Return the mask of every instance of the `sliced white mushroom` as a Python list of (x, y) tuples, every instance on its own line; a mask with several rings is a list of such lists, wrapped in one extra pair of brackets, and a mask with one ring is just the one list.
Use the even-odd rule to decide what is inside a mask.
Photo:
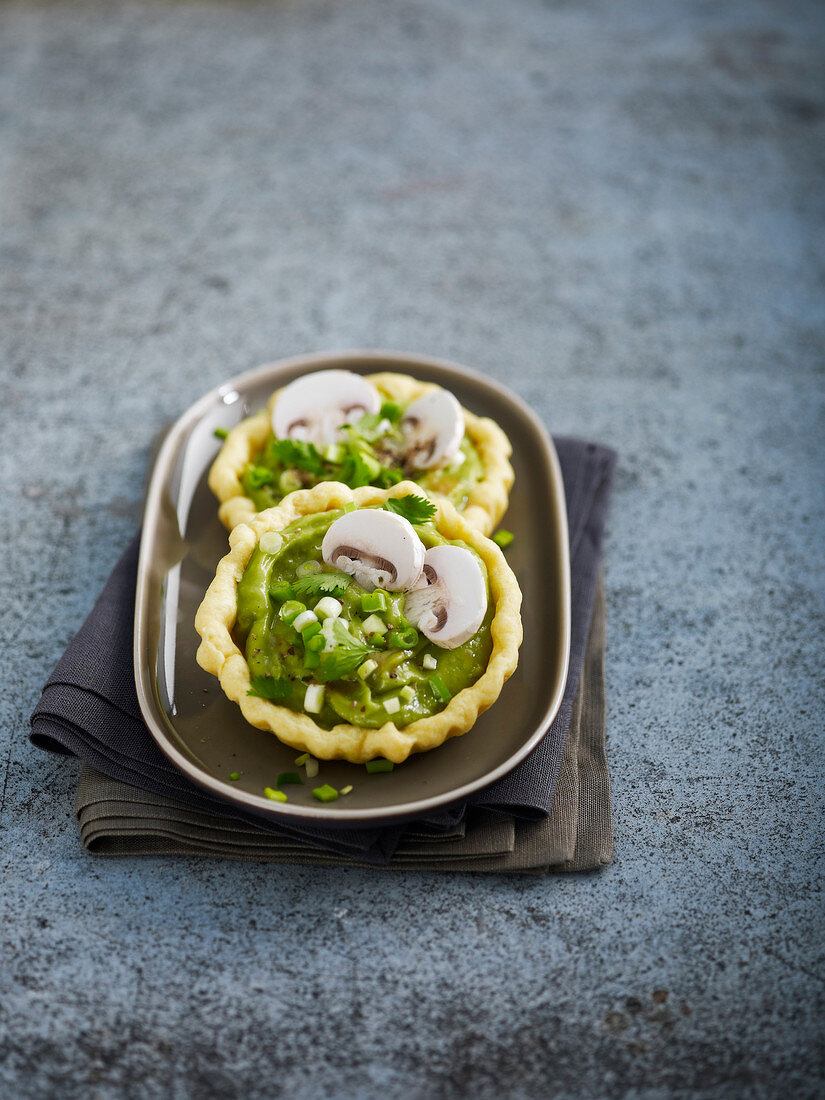
[(412, 403), (406, 410), (400, 423), (404, 438), (404, 465), (413, 469), (428, 469), (443, 465), (452, 459), (458, 451), (464, 434), (464, 421), (459, 403), (448, 390), (438, 389), (427, 393)]
[(312, 443), (319, 447), (333, 445), (342, 435), (340, 429), (343, 424), (353, 423), (366, 413), (377, 413), (381, 405), (381, 399), (375, 387), (360, 375), (340, 370), (327, 370), (305, 375), (286, 386), (277, 399), (272, 412), (272, 427), (276, 437)]
[(428, 639), (443, 648), (453, 649), (462, 644), (475, 634), (481, 625), (487, 609), (486, 585), (479, 562), (469, 550), (451, 545), (440, 545), (426, 551), (421, 578), (406, 598), (405, 615)]
[(327, 530), (322, 545), (322, 554), (325, 562), (353, 576), (366, 590), (371, 591), (376, 587), (396, 591), (411, 587), (420, 577), (424, 560), (424, 545), (409, 522), (397, 514), (378, 509), (363, 509), (346, 513), (333, 522)]

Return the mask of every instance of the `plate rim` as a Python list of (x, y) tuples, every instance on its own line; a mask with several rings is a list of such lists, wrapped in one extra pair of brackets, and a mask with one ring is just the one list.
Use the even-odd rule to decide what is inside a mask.
[[(172, 425), (154, 461), (145, 501), (137, 573), (133, 643), (134, 680), (141, 713), (152, 738), (169, 761), (192, 782), (223, 800), (276, 822), (356, 826), (382, 825), (419, 818), (451, 806), (492, 785), (517, 767), (540, 743), (559, 711), (567, 682), (571, 643), (571, 589), (569, 541), (566, 501), (560, 465), (554, 441), (527, 402), (499, 382), (463, 365), (443, 358), (391, 350), (358, 348), (314, 352), (266, 362), (220, 383), (194, 402)], [(492, 392), (498, 398), (517, 407), (541, 437), (555, 491), (562, 597), (563, 671), (550, 702), (532, 734), (512, 755), (485, 775), (442, 793), (391, 807), (352, 809), (339, 805), (304, 805), (276, 803), (233, 786), (200, 770), (173, 743), (157, 716), (154, 677), (148, 661), (143, 660), (148, 614), (144, 612), (151, 597), (150, 517), (158, 513), (169, 468), (185, 434), (219, 400), (270, 373), (317, 369), (346, 369), (347, 364), (369, 365), (370, 360), (384, 364), (387, 369), (414, 373), (416, 366), (463, 377), (470, 384)]]

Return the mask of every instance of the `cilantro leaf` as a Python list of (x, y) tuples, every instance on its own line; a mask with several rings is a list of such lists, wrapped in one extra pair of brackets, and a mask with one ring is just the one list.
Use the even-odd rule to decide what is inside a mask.
[(391, 498), (385, 504), (384, 508), (407, 519), (411, 524), (422, 524), (432, 519), (436, 512), (436, 507), (426, 498), (415, 495), (408, 495), (403, 497)]
[(351, 578), (341, 573), (318, 573), (297, 579), (290, 585), (295, 596), (304, 597), (318, 595), (340, 595), (351, 582)]
[(352, 488), (357, 488), (369, 485), (372, 481), (380, 467), (377, 462), (372, 466), (367, 462), (362, 454), (357, 451), (346, 456), (339, 472), (340, 480)]
[(289, 439), (272, 439), (269, 449), (272, 458), (288, 467), (296, 467), (315, 474), (322, 474), (324, 470), (323, 460), (321, 455), (313, 444)]
[(275, 701), (283, 699), (290, 694), (292, 689), (289, 681), (282, 677), (276, 679), (269, 674), (253, 677), (247, 695)]
[(247, 479), (251, 488), (256, 489), (273, 482), (275, 477), (274, 472), (267, 467), (254, 465), (250, 465), (247, 469)]
[(339, 618), (335, 618), (332, 623), (328, 638), (333, 648), (325, 649), (320, 653), (319, 665), (316, 670), (316, 677), (322, 682), (328, 682), (340, 679), (353, 672), (361, 665), (371, 651), (371, 647), (362, 640), (351, 634), (348, 625)]
[(315, 675), (321, 682), (327, 682), (339, 679), (343, 676), (354, 671), (366, 658), (370, 651), (369, 647), (357, 643), (352, 646), (337, 646), (331, 650), (320, 653), (320, 663)]
[(401, 470), (395, 468), (384, 466), (376, 478), (381, 488), (389, 488), (403, 480), (403, 475)]

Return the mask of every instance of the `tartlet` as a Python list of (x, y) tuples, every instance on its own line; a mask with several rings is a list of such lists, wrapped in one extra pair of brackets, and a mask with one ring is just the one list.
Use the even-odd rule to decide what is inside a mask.
[[(466, 521), (487, 535), (493, 531), (506, 510), (514, 475), (509, 459), (513, 449), (503, 430), (491, 419), (477, 416), (456, 404), (462, 417), (467, 452), (480, 467), (481, 476), (462, 483), (449, 468), (404, 473), (425, 490), (430, 498), (437, 501), (445, 500), (455, 505)], [(273, 413), (282, 389), (272, 394), (266, 408), (243, 420), (230, 431), (210, 470), (209, 485), (219, 502), (219, 517), (227, 530), (248, 521), (262, 508), (261, 500), (252, 500), (249, 484), (250, 471), (273, 439)], [(365, 376), (384, 401), (397, 404), (403, 410), (426, 395), (445, 391), (435, 384), (422, 382), (402, 373), (384, 372)], [(327, 466), (315, 476), (315, 480), (349, 480), (337, 475), (333, 467)], [(288, 493), (281, 490), (262, 507), (269, 506)]]
[[(444, 500), (433, 501), (435, 509), (427, 542), (462, 546), (477, 559), (485, 576), (488, 603), (484, 629), (489, 631), (489, 652), (479, 677), (444, 701), (441, 708), (400, 727), (391, 719), (376, 727), (345, 721), (325, 727), (311, 715), (255, 693), (259, 689), (249, 665), (249, 633), (244, 641), (239, 636), (239, 591), (251, 560), (264, 539), (264, 548), (279, 544), (287, 530), (301, 532), (301, 523), (324, 520), (353, 511), (385, 508), (388, 502), (422, 497), (419, 485), (404, 481), (387, 490), (367, 486), (353, 490), (340, 483), (324, 482), (311, 489), (292, 492), (277, 505), (236, 526), (229, 535), (230, 551), (221, 561), (196, 616), (195, 627), (202, 640), (196, 656), (201, 667), (218, 678), (225, 695), (239, 705), (245, 719), (255, 727), (273, 732), (283, 743), (323, 759), (342, 759), (361, 764), (379, 756), (398, 764), (412, 753), (431, 750), (450, 738), (464, 734), (497, 699), (504, 684), (516, 668), (522, 635), (519, 586), (500, 549)], [(269, 590), (270, 598), (288, 600), (289, 592)], [(310, 673), (299, 686), (306, 691)], [(299, 618), (292, 618), (296, 638)], [(262, 548), (258, 560), (271, 550)], [(409, 644), (402, 634), (401, 646)]]

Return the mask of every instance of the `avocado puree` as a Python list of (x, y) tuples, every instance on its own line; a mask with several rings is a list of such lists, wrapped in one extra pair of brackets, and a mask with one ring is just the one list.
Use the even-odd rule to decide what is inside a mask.
[[(326, 480), (340, 481), (353, 488), (369, 485), (387, 488), (401, 480), (404, 475), (394, 449), (401, 445), (403, 438), (396, 424), (377, 432), (376, 417), (367, 415), (349, 428), (343, 442), (321, 449), (305, 444), (290, 448), (289, 441), (279, 441), (272, 433), (254, 463), (246, 466), (241, 478), (244, 494), (254, 502), (257, 512), (275, 506), (287, 493), (300, 488), (307, 488)], [(471, 487), (484, 477), (484, 468), (478, 449), (465, 434), (455, 460), (440, 468), (410, 473), (411, 478), (425, 489), (442, 494), (459, 510), (465, 508)], [(386, 425), (387, 421), (382, 418), (379, 423)]]
[[(359, 667), (371, 659), (377, 666), (363, 679), (355, 669), (326, 682), (322, 710), (310, 716), (325, 729), (343, 721), (376, 728), (391, 720), (399, 727), (442, 710), (447, 702), (429, 681), (434, 675), (452, 696), (476, 681), (486, 669), (492, 649), (490, 626), (494, 610), (488, 595), (488, 611), (478, 633), (453, 651), (438, 647), (420, 634), (410, 648), (400, 648), (388, 641), (389, 632), (411, 629), (403, 616), (406, 594), (385, 592), (387, 610), (377, 613), (389, 630), (384, 634), (365, 631), (364, 624), (375, 613), (362, 610), (361, 598), (366, 591), (350, 577), (348, 585), (334, 596), (344, 607), (339, 618), (345, 637), (364, 650), (358, 655)], [(292, 586), (301, 583), (297, 568), (313, 561), (321, 567), (319, 573), (337, 578), (346, 576), (322, 562), (321, 545), (326, 530), (343, 512), (336, 510), (297, 519), (281, 532), (284, 541), (276, 554), (256, 548), (238, 585), (237, 642), (244, 650), (252, 677), (273, 677), (283, 694), (274, 701), (302, 713), (307, 686), (323, 680), (323, 663), (341, 651), (325, 641), (321, 669), (304, 667), (309, 655), (302, 634), (283, 618), (285, 604), (298, 600), (309, 609), (315, 609), (324, 593), (295, 595)], [(427, 548), (447, 542), (430, 523), (415, 528)], [(422, 668), (422, 660), (427, 653), (439, 662), (435, 671)], [(399, 710), (387, 711), (385, 703), (397, 698)]]

